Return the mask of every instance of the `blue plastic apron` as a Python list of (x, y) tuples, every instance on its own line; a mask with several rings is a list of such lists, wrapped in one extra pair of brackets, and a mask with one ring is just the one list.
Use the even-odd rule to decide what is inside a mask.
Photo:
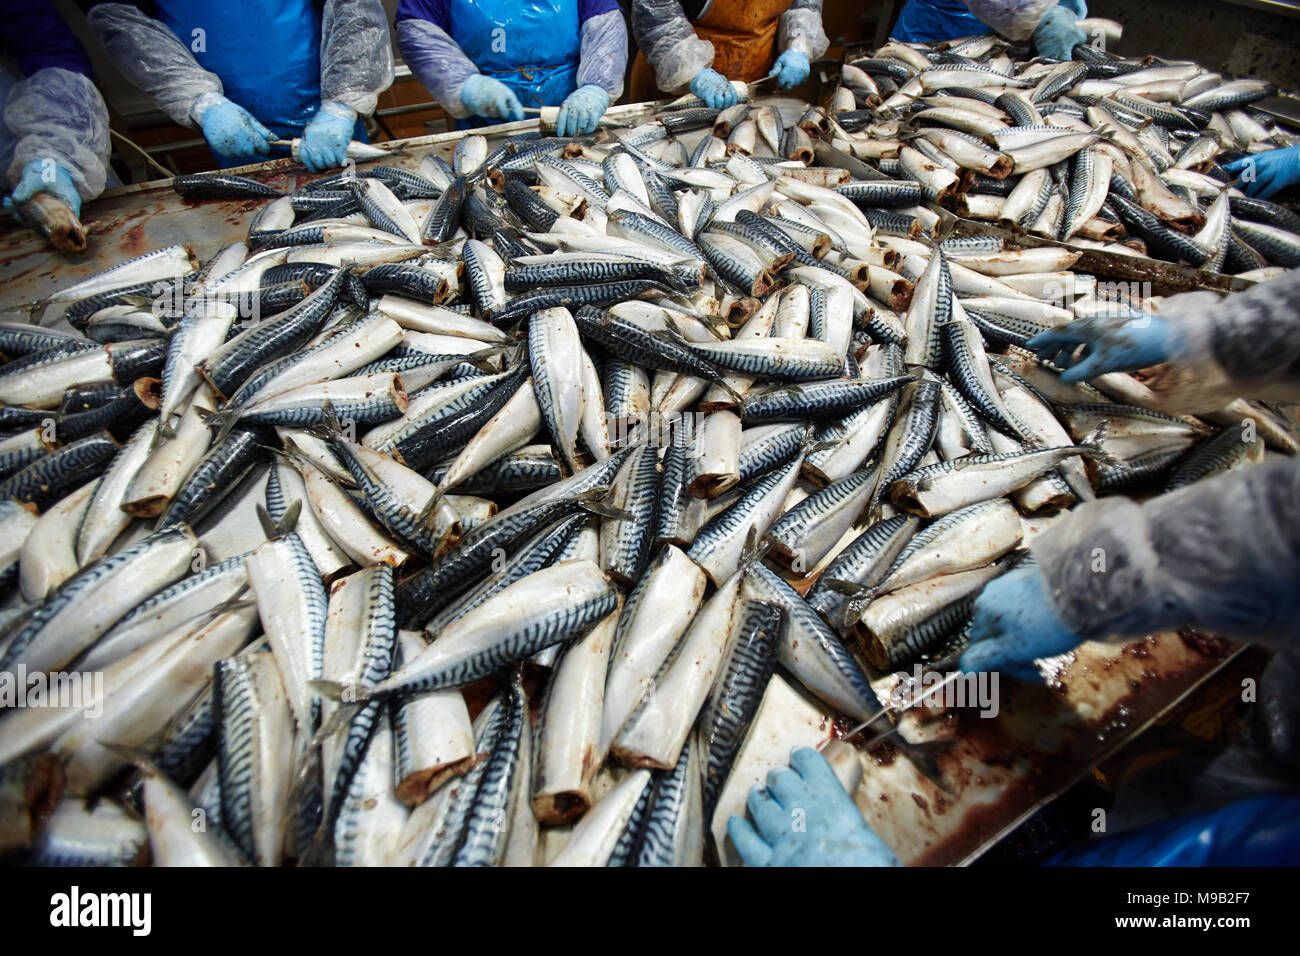
[[(581, 46), (577, 0), (451, 0), (449, 14), (451, 36), (482, 74), (498, 79), (513, 90), (524, 107), (558, 106), (576, 88)], [(473, 117), (457, 122), (460, 128), (488, 125), (501, 120)]]
[(891, 33), (891, 38), (904, 42), (934, 42), (990, 33), (990, 28), (972, 14), (960, 0), (907, 0)]
[[(159, 17), (190, 50), (202, 67), (220, 77), (226, 97), (250, 112), (255, 118), (284, 139), (298, 137), (318, 109), (321, 95), (320, 82), (321, 7), (313, 0), (242, 0), (234, 5), (226, 0), (155, 0)], [(273, 155), (238, 159), (215, 154), (220, 166), (227, 167), (258, 162), (288, 153), (280, 148)], [(364, 140), (364, 126), (359, 122), (353, 138)]]

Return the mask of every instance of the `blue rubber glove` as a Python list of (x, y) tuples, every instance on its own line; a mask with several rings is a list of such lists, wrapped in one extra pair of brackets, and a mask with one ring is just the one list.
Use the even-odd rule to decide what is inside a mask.
[(1300, 183), (1300, 144), (1240, 158), (1225, 165), (1225, 170), (1239, 174), (1240, 187), (1249, 197), (1266, 198), (1288, 187)]
[[(1083, 381), (1105, 373), (1140, 369), (1168, 361), (1178, 355), (1183, 338), (1177, 326), (1155, 315), (1133, 311), (1119, 317), (1101, 316), (1078, 320), (1033, 336), (1025, 345), (1043, 359), (1065, 369), (1060, 379), (1068, 383)], [(1082, 350), (1076, 358), (1075, 352), (1081, 346)]]
[(504, 82), (479, 74), (473, 74), (466, 79), (461, 88), (461, 101), (474, 115), (508, 121), (521, 121), (524, 117), (523, 109), (515, 93)]
[(56, 197), (71, 209), (74, 215), (79, 218), (82, 200), (69, 172), (52, 159), (41, 159), (31, 161), (24, 166), (21, 178), (14, 188), (10, 196), (5, 198), (4, 205), (8, 210), (28, 200), (38, 192), (46, 192)]
[(776, 61), (770, 74), (777, 77), (777, 86), (783, 89), (789, 89), (802, 83), (808, 78), (811, 65), (807, 56), (797, 50), (786, 50)]
[(699, 72), (690, 85), (690, 91), (702, 100), (708, 108), (721, 110), (734, 105), (738, 100), (736, 90), (723, 75), (709, 68), (705, 68)]
[(357, 115), (355, 111), (343, 104), (335, 101), (324, 101), (315, 115), (305, 128), (298, 156), (309, 169), (317, 172), (343, 166), (347, 159), (347, 151), (356, 126)]
[(1035, 659), (1064, 653), (1078, 646), (1082, 640), (1061, 621), (1048, 592), (1046, 582), (1037, 566), (1025, 565), (991, 581), (976, 599), (970, 629), (972, 644), (962, 653), (960, 665), (964, 672), (1000, 671), (1025, 680), (1039, 682), (1042, 678), (1032, 663)]
[(200, 122), (204, 137), (214, 152), (227, 157), (242, 158), (267, 155), (270, 151), (270, 140), (276, 138), (272, 131), (260, 123), (246, 110), (228, 99), (222, 98), (203, 113)]
[(753, 787), (746, 802), (754, 824), (741, 817), (731, 815), (727, 828), (733, 843), (748, 866), (900, 866), (899, 860), (869, 827), (821, 753), (809, 748), (798, 748), (790, 755), (791, 769), (770, 771), (766, 788)]
[(1061, 3), (1049, 9), (1033, 33), (1033, 43), (1039, 55), (1056, 60), (1071, 60), (1073, 48), (1077, 45), (1086, 44), (1087, 36), (1083, 29), (1077, 26), (1077, 17), (1073, 11)]
[(587, 84), (574, 91), (563, 102), (557, 120), (557, 134), (562, 137), (567, 137), (594, 132), (600, 118), (608, 108), (610, 101), (608, 93), (602, 88), (593, 84)]

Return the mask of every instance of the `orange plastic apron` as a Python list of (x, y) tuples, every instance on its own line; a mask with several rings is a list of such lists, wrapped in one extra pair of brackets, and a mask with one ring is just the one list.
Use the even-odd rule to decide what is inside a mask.
[[(777, 54), (777, 37), (780, 17), (790, 6), (792, 0), (714, 0), (704, 17), (694, 23), (697, 36), (712, 43), (716, 52), (712, 68), (729, 79), (753, 82), (769, 73)], [(671, 94), (657, 89), (653, 70), (642, 52), (638, 52), (632, 68), (630, 80), (630, 101), (637, 102), (662, 98)]]

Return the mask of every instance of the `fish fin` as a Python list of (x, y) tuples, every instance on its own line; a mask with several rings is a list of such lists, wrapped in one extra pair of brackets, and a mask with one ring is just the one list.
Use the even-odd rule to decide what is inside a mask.
[(771, 540), (765, 537), (760, 538), (757, 526), (751, 526), (741, 553), (739, 561), (739, 569), (746, 569), (763, 559), (773, 546)]
[(216, 435), (213, 440), (213, 445), (217, 445), (225, 439), (238, 421), (242, 409), (228, 408), (217, 410), (208, 410), (201, 408), (197, 409), (199, 415), (207, 425), (216, 429)]
[(610, 503), (614, 494), (614, 486), (599, 486), (583, 492), (575, 497), (583, 509), (598, 516), (619, 520), (632, 520), (633, 516), (631, 512), (617, 507)]
[[(357, 709), (371, 698), (369, 689), (361, 685), (321, 679), (307, 681), (308, 690), (319, 696), (348, 705), (356, 705)], [(345, 720), (339, 719), (344, 709), (340, 708), (317, 733), (317, 737), (327, 736), (340, 729), (348, 723), (351, 715)]]
[(1108, 430), (1108, 422), (1102, 422), (1079, 443), (1078, 448), (1080, 454), (1094, 462), (1110, 467), (1118, 467), (1123, 463), (1104, 448), (1104, 444)]

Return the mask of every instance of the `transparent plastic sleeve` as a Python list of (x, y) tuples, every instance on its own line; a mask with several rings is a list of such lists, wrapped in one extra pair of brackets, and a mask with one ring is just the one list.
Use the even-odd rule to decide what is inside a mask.
[(627, 62), (627, 31), (625, 21), (621, 10), (613, 10), (590, 18), (581, 25), (581, 46), (580, 63), (576, 79), (577, 87), (589, 84), (599, 86), (608, 94), (613, 103), (622, 95)]
[(823, 0), (794, 0), (789, 9), (779, 18), (778, 45), (781, 51), (793, 49), (803, 54), (811, 61), (815, 60), (825, 52), (830, 43), (824, 29), (822, 19)]
[(323, 17), (321, 48), (321, 82), (322, 100), (331, 100), (344, 104), (363, 116), (373, 114), (379, 95), (391, 85), (394, 77), (394, 64), (386, 14), (380, 0), (326, 0)]
[(467, 78), (478, 73), (474, 64), (463, 52), (457, 43), (442, 29), (426, 20), (416, 19), (402, 19), (396, 25), (399, 47), (406, 63), (413, 73), (450, 116), (460, 119), (471, 114), (461, 100), (461, 88)]
[(1220, 408), (1236, 398), (1300, 401), (1300, 272), (1294, 272), (1226, 297), (1203, 291), (1171, 297), (1162, 304), (1159, 314), (1175, 326), (1180, 343), (1169, 365), (1161, 368), (1147, 381), (1166, 407), (1177, 411), (1206, 412)]
[(700, 71), (711, 66), (714, 56), (713, 45), (697, 36), (680, 3), (675, 0), (635, 0), (632, 4), (632, 29), (639, 48), (654, 69), (658, 88), (668, 93), (678, 93), (685, 90)]
[(1028, 40), (1049, 9), (1057, 5), (1057, 0), (962, 0), (973, 15), (997, 32), (1015, 41)]
[(188, 48), (162, 23), (147, 16), (131, 4), (98, 4), (88, 13), (88, 21), (117, 67), (134, 85), (150, 96), (173, 121), (184, 126), (198, 126), (198, 120), (191, 112), (203, 94), (223, 95), (222, 83), (216, 75), (205, 70), (197, 63)]
[(36, 160), (52, 159), (69, 172), (82, 199), (89, 200), (99, 195), (105, 187), (109, 152), (108, 118), (104, 101), (92, 81), (83, 75), (58, 67), (47, 67), (15, 85), (4, 104), (4, 122), (17, 140), (13, 160), (7, 172), (10, 184), (17, 183), (26, 164)]
[(1190, 625), (1212, 635), (1278, 647), (1296, 642), (1295, 616), (1300, 610), (1300, 591), (1294, 585), (1300, 569), (1300, 459), (1282, 458), (1205, 480), (1141, 504), (1117, 496), (1086, 504), (1035, 539), (1032, 546), (1063, 622), (1086, 640), (1126, 639)]

